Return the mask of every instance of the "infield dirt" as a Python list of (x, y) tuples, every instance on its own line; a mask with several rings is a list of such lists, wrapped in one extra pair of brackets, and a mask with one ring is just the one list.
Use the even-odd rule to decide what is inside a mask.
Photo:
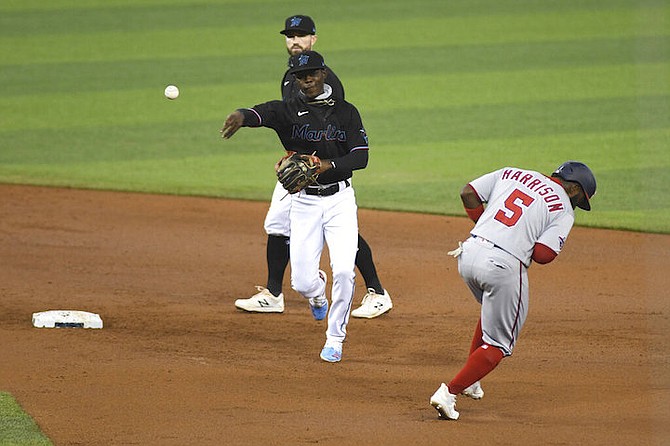
[[(286, 309), (283, 314), (247, 314), (234, 309), (233, 300), (255, 293), (254, 285), (265, 285), (265, 235), (262, 225), (268, 203), (3, 185), (0, 192), (0, 390), (12, 393), (56, 445), (187, 445), (258, 444), (382, 445), (447, 444), (661, 445), (670, 443), (670, 351), (668, 344), (670, 305), (670, 236), (575, 228), (555, 263), (530, 267), (530, 312), (513, 357), (507, 358), (483, 382), (485, 397), (478, 402), (461, 396), (456, 405), (462, 416), (457, 422), (440, 421), (427, 401), (441, 382), (449, 380), (463, 365), (478, 316), (478, 306), (458, 275), (456, 261), (445, 253), (466, 237), (472, 224), (465, 218), (360, 210), (360, 231), (372, 247), (381, 280), (393, 297), (394, 310), (373, 320), (350, 319), (342, 363), (328, 365), (318, 358), (325, 334), (325, 321), (313, 321), (306, 303), (285, 281)], [(76, 309), (100, 313), (106, 326), (101, 330), (33, 328), (31, 313), (51, 309)], [(364, 284), (357, 277), (356, 307), (364, 293)], [(326, 255), (322, 266), (329, 273)]]

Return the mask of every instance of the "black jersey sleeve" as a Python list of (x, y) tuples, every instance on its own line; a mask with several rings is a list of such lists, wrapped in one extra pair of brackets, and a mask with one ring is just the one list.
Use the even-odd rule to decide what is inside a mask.
[(334, 170), (339, 172), (344, 171), (351, 172), (355, 170), (363, 169), (367, 166), (369, 153), (368, 138), (358, 111), (353, 105), (346, 103), (347, 109), (346, 113), (347, 119), (346, 127), (347, 141), (347, 153), (343, 156), (333, 159)]
[(358, 111), (353, 105), (349, 104), (349, 119), (348, 130), (350, 136), (348, 137), (349, 149), (350, 151), (359, 150), (368, 150), (368, 138), (362, 122), (362, 120)]
[(285, 104), (281, 101), (275, 100), (253, 106), (252, 108), (240, 109), (239, 110), (244, 116), (244, 121), (243, 126), (250, 127), (266, 127), (276, 129), (286, 120)]
[(345, 172), (350, 172), (357, 170), (364, 169), (368, 163), (368, 150), (356, 150), (342, 157), (332, 160), (333, 170), (336, 172), (344, 171)]
[(259, 114), (255, 110), (247, 108), (238, 109), (238, 111), (241, 112), (244, 117), (243, 124), (241, 124), (245, 127), (259, 127), (261, 122), (261, 118)]

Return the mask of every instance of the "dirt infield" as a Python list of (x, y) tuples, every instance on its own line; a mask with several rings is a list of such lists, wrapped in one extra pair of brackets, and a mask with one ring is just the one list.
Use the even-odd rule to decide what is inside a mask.
[[(394, 299), (395, 310), (375, 320), (351, 320), (342, 363), (326, 364), (317, 356), (325, 338), (325, 321), (313, 321), (305, 301), (285, 282), (286, 312), (279, 315), (245, 314), (234, 309), (233, 300), (253, 294), (253, 284), (265, 284), (265, 235), (261, 226), (268, 203), (0, 185), (0, 390), (12, 393), (56, 445), (191, 445), (258, 444), (380, 445), (445, 444), (657, 445), (670, 443), (670, 376), (668, 339), (670, 307), (670, 236), (575, 228), (562, 255), (552, 264), (530, 268), (531, 310), (515, 352), (482, 382), (486, 395), (481, 401), (459, 398), (460, 421), (439, 421), (427, 400), (440, 383), (451, 378), (464, 362), (479, 309), (458, 275), (455, 260), (445, 254), (467, 235), (468, 219), (360, 210), (360, 229), (372, 247), (382, 281)], [(32, 328), (31, 313), (51, 309), (77, 309), (99, 313), (106, 324), (102, 330)], [(356, 300), (361, 299), (364, 287), (358, 278)]]

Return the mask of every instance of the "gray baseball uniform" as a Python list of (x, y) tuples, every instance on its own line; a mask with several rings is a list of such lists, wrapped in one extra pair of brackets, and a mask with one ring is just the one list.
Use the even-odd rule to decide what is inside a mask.
[(481, 315), (482, 328), (484, 343), (500, 348), (507, 356), (511, 354), (528, 312), (528, 284), (527, 269), (530, 265), (532, 252), (537, 241), (559, 253), (574, 223), (574, 212), (567, 194), (561, 185), (541, 173), (510, 167), (506, 167), (478, 178), (470, 183), (482, 202), (488, 203), (485, 211), (472, 230), (471, 237), (463, 245), (463, 251), (459, 258), (459, 272), (477, 300), (482, 306)]

